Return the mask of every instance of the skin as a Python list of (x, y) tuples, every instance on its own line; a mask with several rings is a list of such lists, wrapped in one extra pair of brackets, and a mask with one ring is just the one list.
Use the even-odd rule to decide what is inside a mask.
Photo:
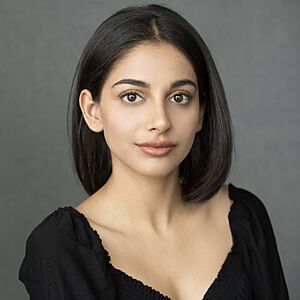
[[(93, 132), (103, 132), (112, 155), (112, 175), (103, 187), (75, 208), (86, 215), (91, 226), (98, 231), (105, 247), (110, 254), (114, 266), (139, 279), (175, 300), (180, 299), (201, 299), (215, 277), (232, 245), (231, 235), (227, 217), (231, 201), (228, 196), (227, 186), (223, 186), (210, 200), (204, 203), (185, 203), (180, 195), (179, 166), (191, 149), (196, 134), (202, 127), (205, 107), (200, 106), (197, 77), (191, 64), (183, 54), (172, 45), (166, 43), (142, 44), (129, 51), (112, 68), (102, 89), (99, 104), (93, 101), (90, 91), (85, 89), (80, 92), (79, 103), (86, 123)], [(143, 153), (135, 143), (166, 139), (171, 141), (177, 145), (170, 153), (159, 157), (153, 157)], [(125, 83), (112, 86), (119, 81), (128, 78), (147, 82), (151, 87), (143, 87)], [(170, 89), (171, 82), (187, 79), (195, 83), (196, 87), (188, 84)], [(191, 94), (190, 100), (182, 93)], [(182, 272), (178, 275), (178, 266)], [(123, 92), (131, 92), (124, 96)], [(158, 262), (161, 268), (157, 270)]]

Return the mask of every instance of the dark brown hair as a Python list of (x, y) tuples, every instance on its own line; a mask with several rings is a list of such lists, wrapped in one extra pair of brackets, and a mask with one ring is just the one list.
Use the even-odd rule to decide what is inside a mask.
[(232, 159), (233, 137), (231, 118), (222, 83), (211, 54), (205, 43), (198, 33), (189, 22), (176, 12), (167, 7), (155, 4), (141, 6), (137, 5), (124, 8), (114, 13), (99, 26), (89, 40), (81, 56), (75, 72), (70, 93), (67, 118), (68, 136), (70, 140), (68, 121), (70, 102), (72, 103), (71, 136), (71, 146), (75, 171), (86, 192), (91, 195), (103, 186), (110, 177), (112, 170), (111, 154), (102, 132), (98, 133), (91, 131), (85, 122), (78, 101), (81, 90), (88, 89), (91, 93), (94, 101), (101, 101), (100, 96), (102, 87), (112, 66), (128, 51), (140, 43), (150, 42), (152, 43), (167, 42), (175, 46), (186, 56), (193, 66), (197, 76), (199, 91), (199, 100), (201, 105), (206, 105), (202, 130), (197, 132), (191, 149), (189, 153), (179, 166), (179, 174), (183, 198), (187, 201), (203, 201), (208, 199), (216, 193), (224, 182), (229, 174)]

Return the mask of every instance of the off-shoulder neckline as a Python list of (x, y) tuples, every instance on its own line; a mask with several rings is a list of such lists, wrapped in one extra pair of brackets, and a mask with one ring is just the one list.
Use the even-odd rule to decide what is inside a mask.
[[(239, 222), (239, 216), (237, 213), (237, 208), (239, 204), (239, 197), (235, 196), (236, 187), (232, 183), (228, 183), (228, 196), (233, 202), (231, 203), (227, 217), (228, 218), (232, 236), (233, 244), (224, 261), (215, 279), (209, 287), (201, 300), (216, 299), (219, 292), (221, 292), (222, 283), (232, 270), (232, 264), (237, 256), (239, 244), (239, 230), (240, 226)], [(73, 206), (58, 207), (58, 209), (68, 210), (76, 216), (80, 217), (87, 229), (93, 233), (100, 247), (99, 252), (104, 252), (106, 262), (106, 266), (118, 276), (130, 283), (142, 289), (150, 296), (156, 297), (157, 300), (172, 300), (169, 296), (165, 295), (161, 292), (148, 285), (142, 281), (130, 275), (118, 268), (112, 265), (110, 255), (103, 245), (102, 239), (97, 231), (89, 224), (87, 217)]]

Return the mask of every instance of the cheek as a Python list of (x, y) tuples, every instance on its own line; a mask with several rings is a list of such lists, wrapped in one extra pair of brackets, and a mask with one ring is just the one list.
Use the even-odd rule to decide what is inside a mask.
[(173, 117), (174, 115), (174, 124), (178, 124), (179, 126), (179, 130), (184, 132), (187, 136), (191, 135), (192, 136), (195, 134), (199, 125), (200, 116), (199, 107), (195, 102), (194, 105), (190, 107), (185, 111), (178, 111), (180, 110), (174, 111)]
[(188, 114), (181, 115), (180, 120), (177, 120), (176, 124), (176, 132), (178, 136), (183, 144), (186, 152), (190, 152), (189, 151), (193, 144), (195, 136), (198, 130), (199, 124), (199, 111), (196, 106), (195, 108), (187, 113)]
[(196, 130), (199, 123), (199, 112), (196, 108), (195, 110), (191, 112), (191, 113), (184, 116), (184, 120), (183, 121), (185, 125), (186, 130), (192, 133), (194, 133)]
[(106, 141), (109, 146), (114, 144), (118, 145), (124, 138), (129, 141), (133, 138), (136, 131), (138, 121), (134, 117), (132, 113), (123, 110), (117, 109), (115, 106), (115, 109), (111, 109), (106, 111), (103, 118), (104, 126), (104, 134)]

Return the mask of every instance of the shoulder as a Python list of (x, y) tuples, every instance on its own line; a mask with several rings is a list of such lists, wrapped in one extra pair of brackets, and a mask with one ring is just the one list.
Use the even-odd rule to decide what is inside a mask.
[(267, 246), (267, 244), (272, 245), (277, 249), (275, 240), (275, 235), (271, 219), (269, 213), (263, 200), (254, 193), (244, 188), (238, 187), (232, 184), (229, 184), (229, 188), (230, 196), (240, 205), (237, 213), (239, 214), (240, 221), (242, 226), (241, 230), (243, 234), (242, 235), (245, 239), (247, 243), (254, 244), (260, 243), (262, 248)]
[(115, 292), (113, 284), (106, 270), (108, 257), (100, 246), (95, 232), (85, 224), (85, 218), (72, 207), (60, 207), (46, 217), (35, 227), (27, 238), (25, 255), (19, 269), (19, 279), (24, 283), (29, 294), (32, 299), (88, 299), (89, 297), (95, 299), (115, 299)]
[(229, 197), (237, 202), (240, 202), (247, 209), (249, 213), (254, 214), (252, 213), (258, 214), (263, 217), (264, 217), (268, 214), (267, 209), (265, 204), (258, 195), (248, 189), (236, 186), (231, 183), (230, 182), (228, 186), (229, 192)]
[(74, 244), (83, 243), (87, 240), (82, 235), (82, 222), (79, 217), (75, 215), (73, 209), (70, 205), (66, 207), (59, 207), (48, 215), (39, 223), (34, 228), (29, 235), (26, 241), (26, 255), (34, 256), (36, 258), (41, 258), (45, 259), (53, 257), (59, 253), (66, 250), (68, 248), (72, 248)]

